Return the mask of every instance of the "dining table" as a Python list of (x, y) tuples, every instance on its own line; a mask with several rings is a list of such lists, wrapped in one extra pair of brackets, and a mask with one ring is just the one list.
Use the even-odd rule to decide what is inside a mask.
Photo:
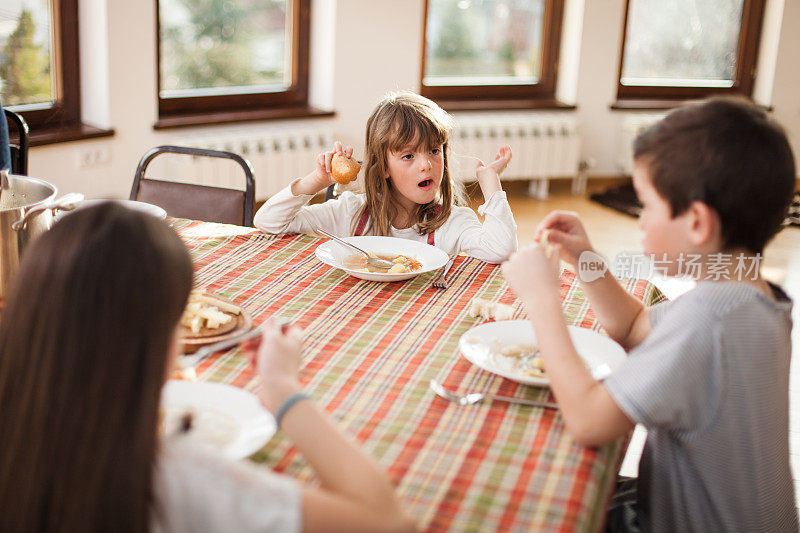
[[(422, 531), (598, 531), (604, 527), (606, 512), (628, 441), (625, 437), (603, 447), (583, 447), (569, 434), (560, 410), (495, 401), (463, 406), (436, 396), (428, 385), (432, 379), (458, 392), (479, 391), (529, 399), (555, 401), (549, 388), (524, 385), (474, 366), (458, 352), (459, 337), (486, 319), (469, 315), (470, 301), (476, 297), (513, 306), (513, 319), (526, 319), (526, 312), (504, 280), (500, 266), (459, 254), (448, 275), (449, 288), (438, 289), (431, 286), (439, 272), (423, 273), (405, 281), (387, 283), (361, 280), (316, 259), (315, 248), (327, 240), (303, 234), (269, 235), (250, 228), (172, 218), (170, 222), (189, 248), (195, 267), (195, 285), (227, 299), (247, 310), (257, 325), (271, 317), (288, 321), (304, 329), (303, 357), (299, 377), (305, 392), (387, 472), (402, 506)], [(261, 384), (238, 347), (206, 358), (197, 368), (197, 380), (224, 383), (254, 392)], [(318, 482), (310, 465), (280, 430), (249, 460), (312, 485)], [(568, 324), (603, 332), (574, 273), (562, 268), (559, 278), (563, 312)], [(655, 286), (640, 278), (621, 280), (626, 290), (649, 306), (665, 298)]]

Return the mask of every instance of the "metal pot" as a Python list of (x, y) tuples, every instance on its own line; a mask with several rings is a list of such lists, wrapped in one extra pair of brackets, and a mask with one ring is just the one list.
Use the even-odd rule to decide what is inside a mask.
[(9, 189), (0, 189), (0, 299), (5, 299), (9, 287), (18, 269), (21, 255), (25, 247), (37, 237), (51, 227), (54, 222), (54, 214), (56, 210), (73, 210), (83, 199), (83, 195), (78, 193), (70, 193), (56, 200), (57, 189), (54, 185), (42, 180), (25, 176), (9, 175)]

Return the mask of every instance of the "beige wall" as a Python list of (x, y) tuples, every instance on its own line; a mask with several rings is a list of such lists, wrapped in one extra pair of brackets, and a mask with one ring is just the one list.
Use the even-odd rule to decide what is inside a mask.
[[(79, 191), (90, 197), (127, 197), (138, 158), (149, 148), (186, 135), (187, 130), (154, 131), (152, 127), (157, 118), (156, 90), (155, 9), (153, 1), (80, 0), (82, 52), (83, 105), (86, 121), (116, 130), (115, 137), (50, 145), (31, 149), (30, 174), (54, 182), (62, 192)], [(364, 123), (375, 102), (390, 89), (419, 89), (423, 18), (423, 0), (315, 0), (312, 21), (312, 101), (321, 107), (335, 110), (335, 118), (314, 120), (331, 124), (340, 139), (361, 151)], [(563, 49), (574, 57), (567, 62), (570, 79), (559, 80), (560, 95), (577, 103), (584, 157), (594, 160), (593, 175), (617, 174), (616, 160), (619, 147), (619, 123), (623, 113), (608, 110), (614, 98), (624, 0), (566, 0), (573, 17), (574, 41)], [(772, 44), (762, 47), (770, 57), (761, 68), (772, 80), (760, 80), (758, 101), (774, 106), (775, 116), (788, 128), (796, 155), (800, 153), (800, 71), (794, 58), (800, 57), (800, 0), (768, 0), (769, 8), (776, 13)], [(79, 168), (79, 161), (86, 151), (100, 150), (105, 160), (88, 168)], [(227, 130), (231, 126), (218, 126), (194, 131)], [(235, 126), (260, 128), (269, 127), (270, 123)]]

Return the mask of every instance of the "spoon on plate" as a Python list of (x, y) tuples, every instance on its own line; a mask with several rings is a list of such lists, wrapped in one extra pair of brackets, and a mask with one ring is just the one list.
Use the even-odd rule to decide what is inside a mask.
[(394, 266), (396, 263), (384, 259), (373, 257), (368, 253), (360, 248), (322, 229), (317, 229), (316, 231), (321, 234), (361, 253), (365, 256), (368, 264), (377, 268), (388, 269)]

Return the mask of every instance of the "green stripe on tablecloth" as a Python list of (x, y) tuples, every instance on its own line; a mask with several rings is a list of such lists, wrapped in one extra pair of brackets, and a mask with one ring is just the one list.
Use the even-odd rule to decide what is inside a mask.
[[(524, 318), (524, 311), (503, 280), (500, 269), (472, 258), (458, 257), (451, 271), (451, 287), (443, 291), (429, 288), (436, 273), (423, 274), (408, 281), (385, 284), (356, 279), (320, 263), (313, 254), (320, 240), (309, 236), (268, 236), (257, 233), (243, 234), (240, 228), (177, 221), (173, 222), (191, 249), (197, 272), (196, 283), (249, 309), (256, 324), (275, 314), (303, 326), (306, 337), (300, 378), (309, 393), (386, 468), (405, 507), (423, 529), (470, 531), (509, 528), (531, 530), (593, 530), (599, 528), (619, 453), (620, 443), (594, 450), (577, 446), (565, 430), (559, 412), (500, 403), (461, 407), (437, 399), (428, 389), (428, 380), (437, 379), (458, 390), (484, 390), (540, 399), (550, 397), (548, 389), (522, 386), (476, 368), (458, 354), (458, 337), (484, 320), (467, 316), (470, 299), (476, 296), (513, 305), (516, 318)], [(238, 350), (212, 357), (200, 367), (200, 379), (230, 383), (252, 390), (259, 385)], [(306, 481), (313, 478), (312, 470), (280, 432), (253, 459)], [(568, 323), (594, 328), (598, 327), (574, 274), (562, 272), (563, 309)], [(633, 279), (624, 283), (627, 290), (648, 301), (661, 297), (649, 284)]]

